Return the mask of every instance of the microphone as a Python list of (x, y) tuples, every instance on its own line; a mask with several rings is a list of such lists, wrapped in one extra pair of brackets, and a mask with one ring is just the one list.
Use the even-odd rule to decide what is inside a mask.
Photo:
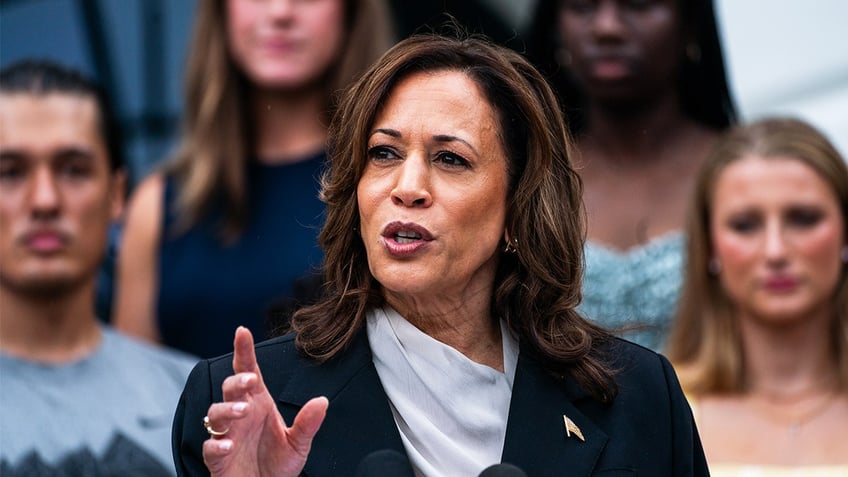
[(489, 466), (479, 474), (479, 477), (527, 477), (527, 474), (519, 468), (511, 464), (505, 463), (500, 463)]
[(386, 449), (382, 449), (369, 454), (358, 464), (355, 477), (384, 477), (389, 476), (396, 477), (415, 477), (410, 463), (406, 456), (394, 450)]

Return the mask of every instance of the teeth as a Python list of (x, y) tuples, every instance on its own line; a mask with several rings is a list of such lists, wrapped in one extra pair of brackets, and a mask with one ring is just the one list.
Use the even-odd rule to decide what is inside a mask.
[(413, 242), (421, 239), (421, 235), (415, 232), (409, 231), (401, 231), (396, 234), (395, 238), (398, 243), (404, 244)]

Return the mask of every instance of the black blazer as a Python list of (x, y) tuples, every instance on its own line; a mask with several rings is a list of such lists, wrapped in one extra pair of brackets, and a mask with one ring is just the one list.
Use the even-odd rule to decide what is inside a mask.
[[(669, 362), (657, 353), (616, 338), (607, 350), (618, 373), (619, 394), (612, 404), (604, 405), (592, 400), (570, 380), (555, 380), (527, 355), (520, 353), (514, 382), (502, 459), (523, 469), (529, 477), (544, 476), (636, 475), (656, 477), (665, 476), (708, 476), (707, 466), (692, 414)], [(383, 449), (404, 450), (388, 401), (374, 366), (366, 334), (363, 329), (343, 355), (319, 365), (296, 352), (293, 336), (289, 335), (259, 343), (256, 347), (257, 358), (266, 384), (286, 422), (290, 424), (303, 403), (321, 394), (329, 399), (327, 416), (315, 438), (302, 475), (313, 477), (333, 477), (353, 475), (360, 461), (371, 452)], [(176, 412), (172, 442), (177, 473), (181, 476), (209, 476), (202, 459), (202, 443), (208, 436), (201, 422), (210, 404), (222, 400), (221, 383), (232, 371), (232, 354), (199, 362), (190, 375)], [(563, 415), (568, 416), (581, 430), (586, 441), (566, 436)]]

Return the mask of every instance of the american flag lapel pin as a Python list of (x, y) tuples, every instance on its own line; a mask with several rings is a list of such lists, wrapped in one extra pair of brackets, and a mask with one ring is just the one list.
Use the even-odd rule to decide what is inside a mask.
[(586, 441), (579, 427), (569, 418), (565, 415), (563, 415), (563, 418), (567, 437), (571, 437), (572, 434), (577, 437), (581, 441)]

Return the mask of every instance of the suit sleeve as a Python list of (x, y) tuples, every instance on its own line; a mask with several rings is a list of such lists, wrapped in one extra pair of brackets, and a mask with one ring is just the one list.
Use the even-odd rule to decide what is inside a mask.
[(708, 477), (709, 473), (705, 456), (691, 409), (685, 397), (673, 368), (665, 357), (660, 356), (668, 388), (671, 408), (673, 455), (673, 475), (680, 476)]
[(209, 437), (202, 424), (203, 418), (206, 414), (213, 400), (209, 364), (208, 360), (202, 360), (194, 368), (188, 378), (176, 411), (172, 431), (172, 449), (177, 475), (188, 477), (210, 476), (209, 472), (203, 461), (202, 450), (202, 444)]

